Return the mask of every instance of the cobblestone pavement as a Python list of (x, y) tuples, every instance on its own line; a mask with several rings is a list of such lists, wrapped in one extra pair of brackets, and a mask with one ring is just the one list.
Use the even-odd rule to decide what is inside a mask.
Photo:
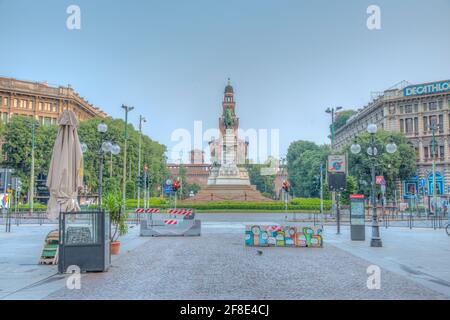
[[(82, 288), (78, 290), (61, 289), (49, 295), (45, 299), (446, 299), (444, 296), (404, 277), (382, 269), (380, 290), (369, 290), (366, 285), (367, 279), (366, 270), (370, 263), (330, 244), (325, 243), (324, 249), (290, 248), (249, 248), (244, 246), (244, 237), (241, 229), (227, 233), (218, 229), (213, 232), (206, 232), (200, 237), (166, 238), (152, 238), (132, 251), (124, 252), (107, 273), (87, 274), (82, 276)], [(258, 255), (258, 250), (263, 251), (262, 255)]]

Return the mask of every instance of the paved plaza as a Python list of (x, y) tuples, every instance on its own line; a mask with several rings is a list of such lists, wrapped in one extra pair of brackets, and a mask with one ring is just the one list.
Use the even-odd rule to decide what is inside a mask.
[[(40, 266), (36, 264), (45, 234), (56, 226), (45, 226), (31, 225), (14, 227), (11, 234), (0, 233), (0, 263), (6, 271), (0, 277), (0, 299), (7, 299), (450, 299), (450, 272), (447, 267), (450, 263), (450, 239), (443, 230), (391, 228), (381, 230), (384, 242), (384, 248), (370, 248), (367, 242), (350, 242), (347, 227), (342, 227), (342, 235), (336, 235), (336, 228), (332, 226), (325, 227), (324, 248), (253, 248), (244, 246), (244, 228), (247, 223), (275, 224), (285, 222), (285, 214), (234, 214), (198, 214), (203, 223), (202, 237), (160, 238), (142, 238), (138, 236), (138, 227), (131, 228), (129, 234), (122, 239), (123, 247), (120, 255), (113, 257), (112, 266), (108, 273), (92, 273), (81, 276), (81, 290), (68, 290), (65, 285), (65, 276), (57, 274), (55, 266)], [(371, 265), (378, 265), (381, 269), (381, 290), (371, 290), (367, 288), (367, 268)]]

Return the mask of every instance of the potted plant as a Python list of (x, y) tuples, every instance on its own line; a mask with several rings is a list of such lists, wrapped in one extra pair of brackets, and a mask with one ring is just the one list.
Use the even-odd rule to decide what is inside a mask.
[(125, 235), (128, 231), (128, 227), (126, 223), (127, 216), (122, 212), (122, 208), (121, 197), (118, 193), (108, 193), (103, 200), (103, 206), (105, 210), (109, 213), (111, 222), (113, 228), (113, 232), (111, 236), (111, 254), (118, 254), (120, 250), (120, 241), (118, 241), (118, 237)]

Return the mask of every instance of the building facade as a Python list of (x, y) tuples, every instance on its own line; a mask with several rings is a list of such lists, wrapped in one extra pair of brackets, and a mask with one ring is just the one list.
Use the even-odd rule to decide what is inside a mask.
[(28, 116), (36, 119), (42, 124), (56, 124), (59, 116), (64, 110), (72, 110), (77, 116), (80, 121), (86, 120), (95, 117), (104, 118), (108, 115), (96, 107), (95, 107), (77, 93), (70, 86), (64, 87), (63, 86), (55, 87), (50, 86), (45, 83), (33, 82), (18, 80), (11, 78), (0, 77), (0, 119), (4, 124), (14, 115)]
[(450, 195), (450, 80), (412, 85), (403, 84), (396, 88), (386, 90), (366, 106), (349, 119), (345, 125), (335, 131), (334, 146), (337, 150), (352, 142), (354, 137), (361, 133), (365, 132), (368, 124), (375, 123), (379, 129), (391, 132), (399, 132), (405, 135), (416, 152), (417, 166), (417, 175), (408, 180), (402, 182), (402, 194), (417, 194), (420, 190), (420, 180), (425, 181), (423, 191), (429, 194), (433, 193), (432, 163), (433, 159), (432, 146), (432, 134), (431, 125), (436, 124), (438, 128), (436, 132), (436, 153), (435, 151), (437, 190), (438, 195)]

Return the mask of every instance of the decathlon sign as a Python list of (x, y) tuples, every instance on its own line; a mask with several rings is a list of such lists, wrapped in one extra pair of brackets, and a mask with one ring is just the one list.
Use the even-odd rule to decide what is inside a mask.
[(404, 96), (408, 96), (425, 95), (429, 94), (445, 92), (449, 92), (450, 90), (450, 79), (445, 81), (416, 85), (409, 86), (405, 88), (404, 89)]

